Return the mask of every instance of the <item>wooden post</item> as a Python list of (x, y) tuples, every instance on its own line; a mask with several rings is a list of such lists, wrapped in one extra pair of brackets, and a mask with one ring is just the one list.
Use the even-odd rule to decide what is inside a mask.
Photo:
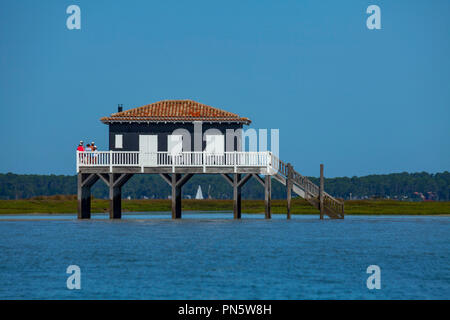
[(121, 186), (115, 186), (117, 174), (111, 173), (109, 175), (109, 198), (110, 202), (109, 215), (110, 219), (121, 219)]
[(169, 174), (165, 173), (160, 173), (160, 175), (163, 179), (165, 181), (171, 186), (172, 190), (172, 219), (180, 219), (182, 215), (181, 204), (182, 186), (195, 174), (191, 173), (186, 173), (182, 178), (181, 174), (174, 173), (170, 176)]
[(81, 190), (81, 196), (79, 200), (78, 201), (78, 205), (79, 209), (78, 210), (78, 219), (90, 219), (91, 217), (91, 192), (90, 187), (82, 187)]
[(77, 197), (78, 213), (77, 215), (78, 219), (90, 219), (91, 217), (91, 191), (89, 186), (83, 186), (81, 185), (82, 175), (80, 172), (78, 175), (78, 192)]
[(180, 178), (181, 174), (172, 173), (172, 184), (171, 182), (172, 190), (172, 219), (180, 219), (182, 214), (181, 213), (181, 187), (177, 183)]
[(241, 179), (241, 174), (236, 173), (234, 174), (233, 175), (233, 207), (234, 219), (241, 219), (241, 187), (239, 183)]
[(320, 180), (319, 195), (319, 199), (320, 207), (319, 205), (320, 211), (320, 219), (323, 219), (324, 217), (324, 165), (322, 164), (320, 164)]
[(78, 173), (77, 180), (77, 205), (78, 209), (77, 215), (78, 219), (91, 219), (91, 186), (98, 180), (98, 176), (96, 174), (92, 174)]
[(266, 219), (270, 219), (271, 217), (271, 176), (269, 175), (265, 175), (265, 217)]
[(133, 176), (133, 174), (127, 173), (101, 173), (97, 174), (97, 178), (99, 178), (106, 184), (109, 189), (109, 204), (110, 202), (109, 211), (109, 219), (121, 219), (122, 216), (121, 211), (121, 195), (122, 197), (121, 190), (122, 186)]
[(287, 172), (286, 183), (287, 203), (287, 219), (291, 219), (291, 204), (292, 192), (292, 188), (293, 180), (292, 182), (293, 176), (293, 169), (291, 164), (289, 162), (287, 165), (288, 174)]

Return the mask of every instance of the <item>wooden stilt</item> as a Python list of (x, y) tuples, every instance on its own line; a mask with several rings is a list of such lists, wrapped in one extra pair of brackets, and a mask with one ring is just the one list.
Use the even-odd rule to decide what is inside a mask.
[[(254, 175), (252, 174), (248, 174), (243, 177), (238, 173), (234, 173), (232, 178), (227, 174), (222, 174), (222, 175), (226, 180), (233, 188), (233, 209), (234, 219), (241, 219), (241, 212), (242, 204), (241, 206), (242, 201), (241, 194), (242, 186)], [(261, 179), (258, 175), (255, 175), (255, 177)]]
[(78, 219), (90, 219), (91, 217), (91, 192), (89, 187), (82, 187), (78, 189)]
[(110, 219), (121, 219), (121, 186), (115, 186), (115, 183), (117, 178), (117, 174), (115, 174), (111, 173), (110, 175), (109, 173), (109, 198), (110, 202), (109, 215)]
[(286, 181), (286, 185), (287, 203), (287, 219), (291, 219), (291, 200), (292, 196), (293, 180), (292, 182), (293, 177), (293, 173), (292, 169), (293, 169), (290, 163), (289, 162), (287, 166), (288, 172)]
[(236, 173), (234, 174), (233, 175), (233, 207), (234, 219), (241, 219), (241, 187), (239, 183), (241, 179), (241, 174)]
[(265, 217), (266, 219), (270, 219), (271, 217), (271, 176), (269, 175), (265, 175)]
[(121, 190), (122, 186), (133, 176), (133, 174), (125, 173), (100, 173), (96, 175), (108, 186), (109, 190), (109, 204), (110, 202), (109, 211), (109, 219), (121, 219), (122, 216), (121, 211), (121, 194), (122, 196)]
[(97, 174), (92, 174), (78, 173), (77, 182), (77, 205), (78, 209), (77, 215), (78, 219), (91, 219), (91, 187), (98, 179)]
[(172, 219), (180, 219), (182, 216), (181, 204), (182, 192), (182, 186), (195, 174), (189, 173), (183, 175), (176, 173), (172, 173), (172, 175), (165, 173), (160, 173), (161, 177), (171, 186), (172, 190)]
[(177, 183), (180, 178), (180, 174), (173, 173), (171, 179), (172, 177), (172, 184), (171, 182), (172, 188), (172, 219), (180, 219), (181, 217), (181, 187), (177, 186)]
[(319, 199), (320, 219), (323, 219), (324, 217), (324, 200), (323, 202), (324, 196), (324, 165), (322, 164), (320, 164), (320, 178), (319, 195)]

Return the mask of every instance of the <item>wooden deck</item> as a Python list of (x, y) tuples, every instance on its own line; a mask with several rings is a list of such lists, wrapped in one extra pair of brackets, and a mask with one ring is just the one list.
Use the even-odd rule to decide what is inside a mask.
[(271, 219), (271, 183), (272, 177), (287, 187), (287, 219), (291, 218), (291, 198), (293, 192), (306, 199), (319, 210), (321, 219), (326, 215), (333, 219), (344, 218), (344, 204), (324, 191), (323, 180), (323, 165), (321, 165), (321, 186), (314, 185), (311, 181), (294, 170), (292, 165), (283, 162), (270, 152), (226, 152), (219, 154), (208, 154), (204, 152), (184, 152), (177, 154), (172, 154), (165, 152), (150, 153), (106, 151), (102, 152), (77, 152), (76, 161), (78, 176), (78, 219), (90, 219), (91, 186), (100, 179), (109, 187), (110, 211), (110, 219), (121, 219), (121, 187), (135, 174), (158, 174), (172, 187), (172, 219), (181, 219), (181, 191), (184, 184), (195, 174), (221, 174), (233, 189), (233, 210), (235, 219), (241, 219), (241, 188), (252, 176), (265, 187), (265, 219)]

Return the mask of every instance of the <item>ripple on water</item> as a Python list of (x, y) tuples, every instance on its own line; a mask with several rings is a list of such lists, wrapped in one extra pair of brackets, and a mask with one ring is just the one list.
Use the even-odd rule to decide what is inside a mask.
[[(109, 221), (106, 214), (96, 214), (91, 221), (77, 221), (75, 215), (2, 215), (0, 219), (0, 233), (3, 239), (0, 243), (0, 263), (1, 299), (56, 299), (110, 298), (115, 299), (422, 299), (448, 299), (450, 295), (450, 238), (448, 217), (404, 216), (348, 216), (344, 221), (319, 221), (317, 216), (295, 216), (287, 222), (284, 215), (274, 215), (272, 220), (266, 221), (263, 215), (243, 215), (242, 221), (234, 221), (230, 212), (208, 214), (191, 212), (183, 213), (184, 220), (172, 221), (168, 212), (156, 213), (125, 213), (122, 221)], [(369, 291), (366, 286), (366, 267), (372, 264), (380, 265), (382, 272), (382, 290)], [(66, 267), (71, 264), (79, 265), (82, 271), (82, 290), (76, 291), (66, 289)]]

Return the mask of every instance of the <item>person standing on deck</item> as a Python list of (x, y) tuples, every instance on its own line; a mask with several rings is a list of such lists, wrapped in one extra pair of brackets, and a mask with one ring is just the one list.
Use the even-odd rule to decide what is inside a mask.
[(91, 148), (93, 152), (93, 163), (96, 164), (98, 160), (97, 146), (95, 146), (95, 142), (92, 141), (91, 144)]
[(91, 154), (92, 148), (90, 144), (87, 144), (86, 147), (86, 151), (90, 152), (86, 155), (88, 163), (89, 164), (93, 163), (92, 162), (92, 152)]
[(77, 146), (77, 151), (85, 151), (84, 147), (83, 146), (83, 141), (80, 141), (78, 148)]
[[(80, 141), (78, 148), (77, 146), (77, 151), (82, 152), (86, 151), (85, 150), (83, 146), (83, 141)], [(83, 162), (83, 155), (81, 154), (79, 154), (79, 159), (82, 164)]]

